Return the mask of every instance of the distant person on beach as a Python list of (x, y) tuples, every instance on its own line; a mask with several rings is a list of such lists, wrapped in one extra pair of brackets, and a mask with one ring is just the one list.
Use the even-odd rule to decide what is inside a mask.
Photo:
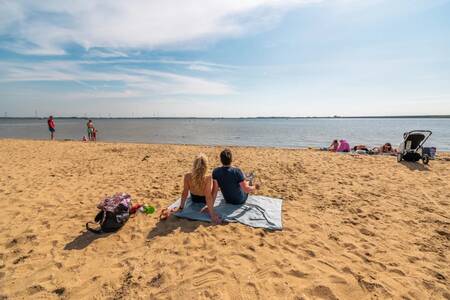
[(89, 120), (86, 125), (87, 125), (87, 129), (88, 137), (89, 141), (93, 141), (94, 133), (94, 125), (92, 121), (93, 120)]
[(355, 151), (364, 151), (368, 152), (369, 150), (366, 145), (357, 145), (353, 147), (352, 150)]
[(47, 119), (48, 127), (48, 128), (50, 132), (50, 136), (51, 140), (55, 140), (54, 139), (56, 128), (53, 116), (49, 116), (48, 121)]
[(397, 150), (393, 148), (391, 144), (390, 143), (386, 143), (380, 147), (376, 147), (371, 150), (376, 154), (388, 154), (393, 155), (397, 154)]
[(214, 179), (213, 194), (213, 198), (215, 201), (218, 191), (219, 186), (226, 202), (233, 204), (243, 204), (247, 199), (249, 193), (252, 193), (259, 189), (259, 185), (252, 186), (252, 179), (248, 180), (245, 177), (243, 172), (238, 168), (232, 166), (232, 152), (228, 149), (224, 149), (220, 154), (220, 159), (223, 166), (215, 168), (212, 174), (212, 178)]
[(212, 176), (206, 174), (208, 170), (208, 160), (205, 154), (199, 154), (195, 159), (193, 165), (192, 171), (184, 176), (183, 188), (179, 210), (184, 209), (185, 204), (188, 198), (189, 194), (192, 202), (205, 204), (208, 212), (210, 216), (213, 223), (217, 224), (221, 222), (219, 217), (214, 210), (214, 201), (212, 196), (213, 184)]
[(336, 152), (338, 148), (339, 144), (338, 140), (333, 140), (333, 141), (329, 147), (328, 146), (328, 151)]
[(342, 139), (339, 142), (338, 148), (337, 148), (336, 152), (350, 152), (350, 146), (348, 142), (346, 140)]

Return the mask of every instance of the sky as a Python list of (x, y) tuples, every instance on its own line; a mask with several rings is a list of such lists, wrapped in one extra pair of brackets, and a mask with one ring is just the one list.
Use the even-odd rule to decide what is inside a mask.
[(450, 0), (245, 0), (212, 0), (204, 1), (182, 0), (107, 0), (51, 1), (0, 0), (0, 114), (12, 117), (36, 116), (143, 117), (244, 117), (267, 116), (356, 116), (450, 114)]

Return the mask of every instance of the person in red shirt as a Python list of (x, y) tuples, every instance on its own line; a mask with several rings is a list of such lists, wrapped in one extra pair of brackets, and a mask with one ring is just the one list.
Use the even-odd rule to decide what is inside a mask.
[(49, 116), (48, 121), (47, 119), (48, 126), (50, 133), (51, 140), (54, 140), (54, 135), (56, 130), (55, 127), (56, 129), (55, 123), (53, 117), (54, 116)]

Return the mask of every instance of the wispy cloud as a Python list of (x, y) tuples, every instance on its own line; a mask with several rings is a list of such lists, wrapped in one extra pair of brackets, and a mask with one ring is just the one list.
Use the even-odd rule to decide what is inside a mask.
[(207, 72), (211, 72), (213, 69), (210, 67), (204, 65), (196, 64), (192, 64), (187, 67), (190, 70), (194, 71)]
[(128, 54), (122, 51), (110, 49), (105, 49), (93, 48), (88, 51), (88, 53), (84, 56), (87, 58), (113, 58), (128, 57)]
[[(93, 69), (94, 65), (88, 64), (88, 69), (81, 61), (43, 61), (26, 63), (14, 62), (0, 62), (0, 82), (40, 82), (44, 81), (53, 82), (75, 82), (92, 90), (97, 90), (100, 94), (104, 89), (104, 85), (113, 82), (115, 86), (122, 87), (122, 92), (132, 90), (134, 96), (183, 95), (227, 95), (235, 93), (234, 89), (226, 83), (211, 80), (203, 78), (144, 68), (141, 66), (116, 66), (107, 70), (97, 69)], [(128, 97), (130, 92), (122, 94)]]
[[(242, 69), (242, 66), (239, 66), (227, 64), (220, 64), (211, 62), (196, 60), (183, 60), (166, 58), (154, 59), (137, 59), (128, 57), (113, 57), (103, 56), (105, 57), (97, 56), (85, 56), (86, 60), (79, 60), (78, 63), (87, 65), (91, 64), (106, 65), (121, 65), (125, 64), (128, 65), (132, 64), (147, 65), (168, 65), (181, 66), (189, 70), (196, 71), (208, 72), (217, 71), (236, 71)], [(112, 59), (102, 60), (101, 58), (114, 58)]]
[[(200, 42), (215, 40), (226, 37), (239, 36), (254, 28), (255, 23), (259, 29), (279, 20), (279, 16), (289, 8), (314, 2), (319, 0), (249, 0), (245, 1), (213, 0), (199, 2), (192, 0), (179, 1), (175, 0), (127, 0), (105, 1), (98, 0), (64, 1), (41, 1), (17, 0), (17, 1), (0, 1), (0, 34), (15, 37), (11, 43), (3, 43), (2, 47), (21, 53), (57, 55), (64, 53), (66, 44), (76, 44), (88, 49), (96, 47), (105, 48), (140, 49), (180, 48), (193, 47)], [(101, 53), (97, 53), (101, 55), (114, 54)]]

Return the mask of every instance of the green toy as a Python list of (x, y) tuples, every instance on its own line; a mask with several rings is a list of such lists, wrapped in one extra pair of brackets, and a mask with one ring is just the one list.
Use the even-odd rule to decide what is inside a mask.
[(146, 214), (153, 214), (155, 212), (155, 208), (153, 206), (146, 204), (144, 204), (143, 207), (143, 212)]

